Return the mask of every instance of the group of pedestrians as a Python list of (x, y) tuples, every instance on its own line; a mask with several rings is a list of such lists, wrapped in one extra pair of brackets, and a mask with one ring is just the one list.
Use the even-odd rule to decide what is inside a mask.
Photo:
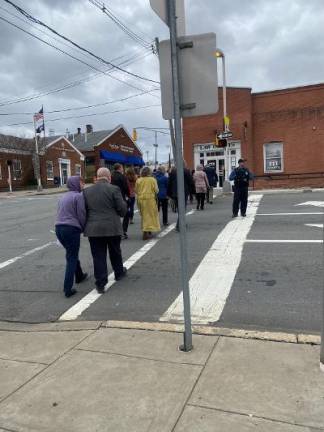
[[(159, 213), (162, 208), (162, 226), (169, 226), (168, 217), (169, 198), (177, 211), (178, 203), (177, 171), (174, 166), (167, 175), (165, 168), (161, 166), (152, 174), (150, 167), (144, 167), (140, 174), (135, 172), (134, 168), (128, 168), (125, 173), (121, 164), (115, 164), (112, 174), (108, 168), (99, 168), (95, 185), (85, 188), (82, 179), (78, 176), (73, 176), (68, 179), (67, 184), (68, 191), (59, 199), (56, 223), (56, 234), (59, 241), (66, 250), (66, 268), (64, 282), (64, 292), (66, 297), (70, 297), (77, 292), (73, 287), (74, 283), (78, 284), (87, 279), (88, 274), (83, 272), (79, 259), (79, 254), (81, 234), (88, 238), (93, 261), (95, 282), (98, 293), (104, 293), (108, 278), (107, 255), (108, 252), (116, 282), (126, 276), (127, 270), (123, 265), (121, 249), (121, 239), (128, 239), (128, 226), (133, 223), (135, 200), (137, 196), (137, 204), (141, 219), (141, 228), (144, 240), (150, 239), (152, 235), (161, 230)], [(218, 180), (215, 168), (208, 166), (205, 169), (199, 164), (193, 174), (184, 166), (184, 181), (185, 201), (186, 205), (190, 194), (195, 193), (197, 201), (197, 210), (204, 210), (205, 201), (212, 203), (212, 191)], [(230, 174), (230, 180), (234, 180), (233, 218), (238, 216), (239, 207), (244, 218), (246, 214), (249, 181), (253, 176), (245, 166), (245, 161), (241, 159), (238, 167)], [(175, 229), (179, 231), (179, 218)]]

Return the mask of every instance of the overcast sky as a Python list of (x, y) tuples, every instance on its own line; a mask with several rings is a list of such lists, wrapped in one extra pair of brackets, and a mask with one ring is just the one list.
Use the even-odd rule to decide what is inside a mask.
[[(0, 16), (89, 64), (85, 65), (46, 45), (0, 19), (0, 113), (15, 113), (7, 116), (0, 115), (0, 132), (21, 136), (32, 136), (33, 124), (14, 126), (7, 125), (32, 121), (32, 115), (19, 114), (39, 111), (44, 106), (47, 133), (51, 128), (58, 134), (63, 134), (67, 129), (72, 133), (80, 126), (84, 132), (85, 124), (91, 123), (95, 130), (111, 129), (122, 122), (130, 133), (133, 127), (167, 127), (167, 122), (162, 120), (159, 91), (154, 91), (122, 101), (86, 109), (46, 114), (50, 111), (94, 105), (129, 97), (156, 88), (156, 84), (129, 76), (117, 70), (108, 75), (99, 71), (108, 71), (108, 67), (67, 44), (37, 24), (32, 24), (4, 0), (0, 0)], [(186, 8), (187, 34), (215, 32), (217, 36), (217, 44), (225, 53), (227, 61), (227, 85), (249, 87), (256, 91), (265, 90), (324, 82), (324, 41), (323, 34), (324, 12), (324, 0), (185, 0)], [(117, 64), (126, 61), (132, 61), (131, 65), (123, 67), (136, 74), (159, 81), (158, 59), (149, 48), (144, 48), (127, 35), (107, 16), (87, 0), (12, 0), (16, 4), (69, 38), (98, 55)], [(122, 22), (149, 43), (157, 36), (162, 40), (168, 37), (167, 28), (150, 8), (149, 0), (112, 0), (105, 3)], [(139, 130), (139, 145), (153, 157), (154, 134)], [(159, 135), (159, 161), (166, 159), (169, 141), (167, 136)], [(29, 101), (11, 103), (17, 99), (39, 96)], [(66, 86), (70, 88), (46, 94)], [(81, 118), (64, 118), (82, 116), (86, 116)]]

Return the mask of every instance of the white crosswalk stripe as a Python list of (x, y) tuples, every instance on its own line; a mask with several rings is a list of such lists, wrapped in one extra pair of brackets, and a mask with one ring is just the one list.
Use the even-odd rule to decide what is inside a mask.
[[(197, 268), (190, 281), (191, 313), (193, 324), (205, 324), (218, 321), (224, 308), (226, 301), (231, 289), (237, 270), (239, 266), (245, 241), (254, 221), (255, 217), (262, 195), (252, 195), (249, 200), (248, 211), (248, 217), (235, 219), (228, 223), (219, 235)], [(160, 319), (160, 321), (183, 321), (183, 301), (181, 292), (177, 298)]]

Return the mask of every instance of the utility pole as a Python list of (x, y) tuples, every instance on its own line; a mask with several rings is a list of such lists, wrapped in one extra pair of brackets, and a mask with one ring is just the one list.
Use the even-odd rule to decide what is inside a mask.
[(168, 20), (170, 31), (171, 60), (172, 70), (173, 107), (174, 111), (175, 145), (175, 154), (177, 173), (178, 205), (179, 228), (181, 267), (181, 279), (183, 296), (184, 312), (184, 322), (185, 326), (184, 337), (184, 344), (179, 348), (186, 352), (191, 351), (193, 347), (192, 342), (191, 314), (190, 309), (190, 295), (189, 288), (187, 244), (186, 225), (185, 202), (184, 177), (184, 164), (182, 150), (182, 135), (181, 124), (179, 80), (178, 61), (177, 33), (176, 16), (176, 7), (175, 0), (167, 0)]
[(146, 150), (147, 162), (147, 166), (149, 162), (149, 152), (150, 151)]
[[(320, 368), (323, 373), (324, 371), (324, 277), (322, 282), (323, 286), (322, 299), (322, 318), (321, 337), (321, 342), (320, 361)], [(323, 229), (323, 251), (322, 260), (324, 264), (324, 227)]]
[(157, 168), (157, 151), (158, 147), (157, 138), (157, 131), (155, 131), (155, 143), (153, 145), (155, 149), (155, 158), (154, 165), (156, 171)]
[(37, 190), (39, 193), (42, 189), (41, 179), (40, 174), (40, 168), (39, 151), (38, 140), (38, 136), (36, 132), (36, 126), (34, 121), (35, 135), (35, 167), (37, 182)]

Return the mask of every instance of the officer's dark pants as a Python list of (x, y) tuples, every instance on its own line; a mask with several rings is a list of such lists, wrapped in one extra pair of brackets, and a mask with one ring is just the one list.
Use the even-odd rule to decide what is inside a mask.
[(237, 216), (240, 208), (241, 215), (245, 215), (246, 213), (248, 198), (248, 187), (239, 187), (235, 186), (234, 188), (233, 209), (233, 215)]
[(121, 250), (120, 246), (121, 240), (121, 236), (112, 236), (110, 237), (89, 237), (89, 241), (92, 255), (93, 259), (94, 269), (94, 274), (97, 288), (103, 288), (107, 284), (108, 280), (107, 255), (107, 250), (108, 248), (111, 264), (116, 278), (124, 272)]

